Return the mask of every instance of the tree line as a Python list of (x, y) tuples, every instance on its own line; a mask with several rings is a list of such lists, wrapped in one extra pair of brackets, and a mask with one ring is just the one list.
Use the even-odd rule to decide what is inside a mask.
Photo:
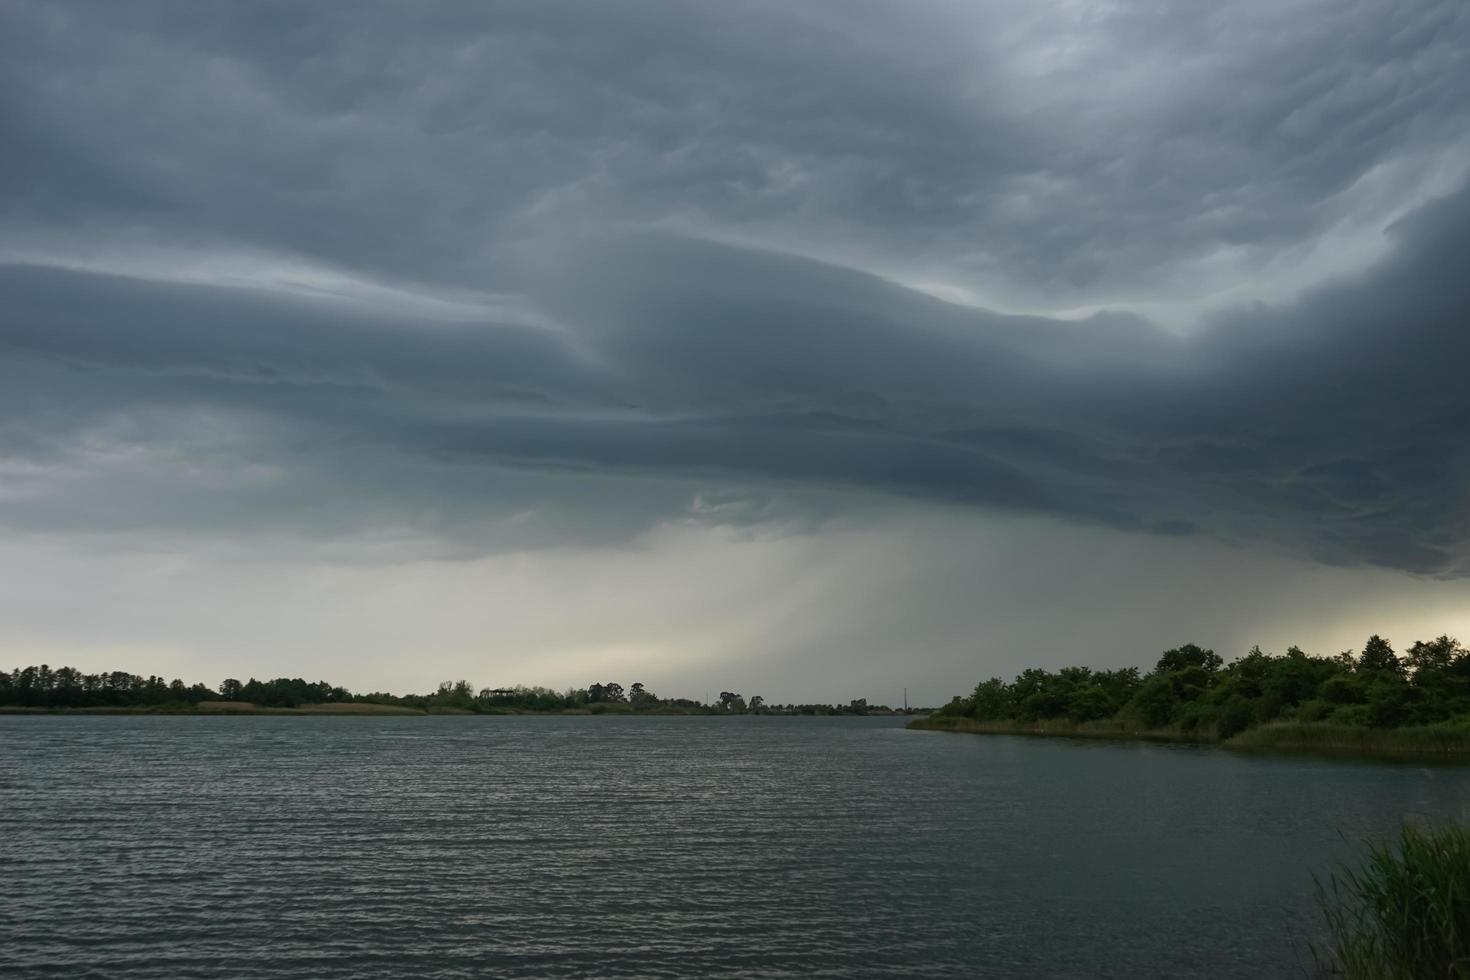
[(44, 664), (0, 672), (0, 706), (54, 708), (121, 708), (193, 705), (207, 701), (244, 701), (268, 707), (293, 707), (301, 705), (353, 701), (353, 696), (343, 688), (323, 681), (308, 682), (300, 678), (279, 678), (267, 681), (227, 679), (214, 690), (201, 683), (186, 685), (184, 681), (152, 675), (146, 677), (123, 671), (86, 673), (71, 667), (55, 668)]
[(1254, 648), (1228, 664), (1212, 650), (1189, 644), (1166, 651), (1147, 674), (1133, 668), (1100, 671), (1085, 667), (1068, 667), (1055, 671), (1026, 669), (1009, 684), (997, 677), (981, 682), (968, 697), (956, 697), (936, 714), (988, 722), (1032, 722), (1061, 719), (1081, 723), (1113, 719), (1151, 728), (1207, 733), (1223, 740), (1254, 726), (1278, 720), (1322, 722), (1361, 727), (1392, 728), (1470, 718), (1470, 652), (1449, 635), (1414, 643), (1401, 657), (1384, 637), (1374, 634), (1359, 652), (1348, 650), (1331, 657), (1310, 656), (1294, 645), (1280, 656)]
[(301, 678), (224, 680), (217, 688), (119, 671), (88, 674), (70, 667), (52, 668), (44, 664), (0, 672), (0, 707), (52, 709), (85, 708), (145, 709), (187, 708), (205, 702), (243, 702), (274, 709), (338, 703), (366, 703), (407, 707), (425, 711), (452, 710), (481, 713), (587, 711), (594, 713), (637, 712), (742, 714), (854, 714), (889, 713), (887, 706), (869, 706), (864, 698), (841, 705), (815, 704), (770, 704), (760, 694), (747, 698), (736, 692), (724, 691), (711, 703), (682, 698), (661, 698), (636, 681), (626, 688), (618, 682), (596, 683), (559, 692), (545, 687), (476, 688), (467, 680), (443, 682), (429, 694), (396, 695), (382, 692), (356, 694), (326, 681), (309, 682)]

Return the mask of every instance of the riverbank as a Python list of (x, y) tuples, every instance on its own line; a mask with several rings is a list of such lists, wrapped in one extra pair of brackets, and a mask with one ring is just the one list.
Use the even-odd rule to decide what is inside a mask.
[(1110, 720), (1076, 723), (1063, 719), (1054, 719), (1025, 722), (1009, 720), (991, 721), (979, 721), (968, 718), (934, 714), (916, 719), (905, 726), (910, 729), (978, 734), (1035, 736), (1082, 739), (1159, 741), (1172, 742), (1211, 742), (1215, 740), (1200, 737), (1197, 733), (1186, 733), (1176, 729), (1152, 729), (1116, 720)]
[(1033, 722), (1005, 721), (981, 721), (960, 717), (934, 715), (913, 720), (906, 727), (914, 730), (981, 734), (1205, 744), (1240, 752), (1303, 754), (1395, 760), (1425, 760), (1470, 765), (1470, 725), (1452, 723), (1394, 728), (1373, 728), (1326, 723), (1278, 722), (1253, 727), (1222, 741), (1209, 730), (1187, 732), (1177, 728), (1148, 728), (1118, 720), (1077, 723), (1058, 719)]
[[(156, 705), (65, 707), (0, 706), (0, 715), (57, 715), (234, 716), (238, 715), (393, 716), (457, 715), (502, 716), (534, 715), (539, 716), (651, 716), (692, 715), (726, 717), (749, 714), (788, 717), (834, 717), (838, 714), (768, 709), (756, 712), (730, 712), (711, 707), (688, 708), (673, 706), (662, 706), (646, 709), (634, 709), (625, 704), (597, 704), (575, 708), (549, 710), (503, 707), (467, 709), (449, 706), (432, 705), (426, 709), (408, 706), (361, 702), (309, 704), (292, 707), (268, 707), (245, 702), (205, 701), (196, 704), (185, 703)], [(901, 717), (904, 713), (893, 711), (875, 711), (865, 715), (844, 714), (848, 717)]]
[(268, 707), (242, 702), (202, 702), (197, 705), (183, 704), (145, 705), (141, 706), (43, 707), (0, 706), (0, 715), (149, 715), (153, 716), (208, 715), (324, 715), (347, 716), (374, 715), (403, 715), (421, 716), (427, 713), (415, 708), (367, 703), (351, 703), (304, 705), (296, 707)]

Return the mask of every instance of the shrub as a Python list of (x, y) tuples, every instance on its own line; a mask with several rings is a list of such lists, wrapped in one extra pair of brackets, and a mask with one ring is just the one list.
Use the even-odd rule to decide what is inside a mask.
[(1145, 726), (1151, 728), (1165, 727), (1171, 720), (1175, 702), (1173, 687), (1168, 677), (1153, 676), (1146, 680), (1134, 696), (1127, 709), (1127, 713)]
[(1365, 705), (1348, 705), (1337, 709), (1329, 718), (1333, 723), (1343, 725), (1367, 727), (1371, 722), (1371, 716), (1370, 709)]
[(1217, 737), (1222, 740), (1228, 739), (1250, 727), (1255, 721), (1254, 714), (1249, 703), (1243, 699), (1237, 698), (1226, 704), (1217, 721)]
[(1336, 705), (1321, 699), (1314, 699), (1300, 703), (1293, 715), (1294, 719), (1305, 722), (1314, 722), (1326, 720), (1336, 709)]

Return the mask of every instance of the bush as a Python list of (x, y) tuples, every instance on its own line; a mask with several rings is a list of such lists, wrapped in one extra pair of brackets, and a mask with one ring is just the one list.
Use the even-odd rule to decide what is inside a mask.
[(1364, 686), (1359, 679), (1351, 675), (1341, 675), (1330, 678), (1323, 682), (1319, 690), (1321, 699), (1338, 704), (1355, 704), (1363, 702), (1367, 696)]
[(1126, 712), (1145, 726), (1151, 728), (1159, 728), (1167, 725), (1171, 722), (1175, 702), (1173, 685), (1168, 677), (1155, 675), (1146, 680), (1132, 699)]
[(1209, 729), (1214, 726), (1217, 711), (1215, 707), (1203, 701), (1184, 702), (1178, 714), (1178, 724), (1181, 730), (1187, 732), (1195, 732), (1201, 729)]
[(1337, 709), (1330, 716), (1329, 720), (1336, 724), (1343, 725), (1367, 727), (1371, 725), (1371, 714), (1368, 705), (1348, 705)]
[(1114, 714), (1116, 707), (1107, 693), (1100, 686), (1091, 686), (1080, 691), (1073, 699), (1068, 711), (1069, 719), (1078, 723), (1109, 718)]
[(1296, 720), (1304, 722), (1316, 722), (1325, 720), (1333, 715), (1337, 705), (1321, 699), (1314, 699), (1301, 703), (1296, 709), (1292, 716)]
[(1254, 714), (1249, 703), (1243, 699), (1238, 698), (1232, 700), (1226, 704), (1217, 721), (1217, 737), (1221, 740), (1227, 739), (1249, 728), (1255, 721)]

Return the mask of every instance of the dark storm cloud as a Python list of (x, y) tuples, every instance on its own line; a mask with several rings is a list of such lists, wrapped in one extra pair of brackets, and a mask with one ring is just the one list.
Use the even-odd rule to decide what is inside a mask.
[(242, 243), (390, 276), (483, 284), (501, 279), (527, 236), (569, 223), (670, 221), (749, 239), (777, 236), (787, 251), (858, 250), (873, 264), (927, 265), (999, 277), (1021, 291), (1079, 303), (1158, 280), (1176, 263), (1234, 248), (1291, 248), (1340, 224), (1381, 167), (1419, 162), (1404, 179), (1420, 180), (1470, 124), (1470, 11), (1459, 1), (1333, 3), (1244, 2), (1209, 11), (1194, 3), (1081, 5), (999, 4), (431, 4), (8, 4), (0, 40), (0, 104), (6, 139), (0, 214), (14, 235), (131, 230), (186, 243)]
[(1455, 259), (1470, 250), (1470, 195), (1431, 201), (1393, 231), (1393, 252), (1370, 272), (1314, 289), (1293, 302), (1235, 308), (1186, 338), (1122, 311), (1070, 322), (959, 307), (862, 271), (792, 255), (851, 243), (865, 264), (995, 272), (1027, 289), (1081, 299), (1158, 280), (1174, 264), (1238, 247), (1290, 258), (1341, 224), (1394, 211), (1365, 191), (1385, 169), (1455, 159), (1470, 104), (1470, 16), (1462, 4), (1238, 5), (1206, 15), (1194, 4), (1113, 7), (1078, 21), (1023, 4), (978, 14), (965, 5), (533, 5), (297, 5), (8, 4), (0, 37), (0, 252), (0, 525), (24, 531), (242, 531), (265, 527), (330, 536), (374, 528), (408, 528), (470, 553), (510, 541), (615, 540), (672, 515), (724, 521), (819, 520), (881, 497), (1033, 513), (1126, 529), (1275, 541), (1323, 560), (1454, 574), (1467, 570), (1465, 321), (1470, 295)]
[[(1397, 257), (1366, 280), (1324, 288), (1289, 308), (1238, 311), (1189, 341), (1122, 318), (1066, 323), (977, 314), (874, 279), (797, 259), (679, 240), (639, 238), (568, 251), (568, 267), (539, 286), (574, 340), (490, 322), (422, 327), (217, 291), (12, 267), (0, 281), (16, 315), (5, 335), (5, 405), (11, 452), (42, 467), (102, 469), (117, 446), (169, 447), (174, 434), (186, 440), (178, 457), (142, 458), (78, 521), (164, 524), (202, 506), (208, 521), (298, 519), (408, 521), (429, 507), (452, 529), (515, 506), (556, 506), (559, 480), (617, 473), (643, 482), (582, 488), (565, 506), (604, 511), (597, 522), (631, 529), (687, 506), (689, 489), (856, 490), (1056, 515), (1127, 528), (1277, 538), (1326, 560), (1371, 562), (1422, 571), (1461, 571), (1465, 555), (1466, 310), (1470, 295), (1454, 259), (1470, 248), (1470, 195), (1461, 195), (1414, 217)], [(79, 503), (62, 495), (9, 502), (10, 523), (47, 523)], [(226, 441), (217, 485), (168, 488), (178, 466), (209, 467), (211, 432)], [(233, 475), (242, 457), (284, 469), (257, 491)], [(543, 474), (511, 494), (505, 469)], [(664, 487), (644, 508), (616, 500)]]

